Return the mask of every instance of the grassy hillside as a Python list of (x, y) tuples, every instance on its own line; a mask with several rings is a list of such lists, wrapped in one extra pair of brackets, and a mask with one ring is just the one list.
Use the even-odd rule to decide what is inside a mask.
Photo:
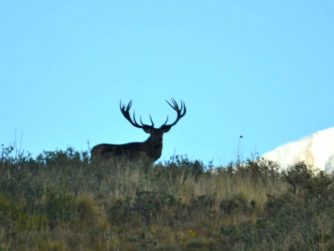
[(216, 170), (211, 170), (201, 162), (179, 157), (175, 157), (166, 163), (153, 165), (149, 164), (144, 160), (140, 163), (116, 162), (100, 162), (90, 163), (87, 154), (77, 152), (70, 148), (65, 151), (45, 152), (35, 158), (22, 154), (15, 154), (12, 148), (2, 148), (0, 154), (0, 251), (9, 250), (146, 250), (209, 250), (334, 250), (334, 179), (322, 173), (314, 175), (307, 171), (303, 164), (298, 164), (285, 173), (278, 173), (274, 164), (260, 161), (256, 162), (249, 161), (243, 166), (234, 164)]

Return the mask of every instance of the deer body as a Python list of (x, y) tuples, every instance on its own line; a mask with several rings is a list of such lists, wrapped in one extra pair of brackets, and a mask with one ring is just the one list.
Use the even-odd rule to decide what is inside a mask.
[(135, 142), (124, 144), (101, 144), (97, 145), (92, 148), (91, 153), (92, 158), (101, 158), (105, 159), (114, 158), (126, 158), (132, 161), (138, 160), (144, 157), (147, 158), (153, 162), (160, 158), (162, 152), (163, 142), (163, 134), (169, 131), (171, 127), (175, 125), (181, 117), (185, 116), (186, 110), (185, 106), (183, 102), (181, 102), (181, 108), (174, 99), (172, 99), (172, 104), (167, 101), (167, 102), (177, 113), (177, 119), (171, 124), (167, 124), (168, 118), (164, 124), (159, 128), (155, 128), (152, 118), (150, 117), (151, 121), (151, 125), (144, 124), (140, 119), (141, 123), (140, 124), (136, 121), (134, 113), (132, 119), (129, 113), (132, 104), (131, 100), (127, 106), (120, 105), (120, 108), (123, 115), (133, 126), (143, 129), (145, 132), (150, 134), (147, 140), (143, 142)]
[(156, 160), (160, 158), (162, 151), (162, 137), (160, 143), (156, 142), (151, 135), (146, 141), (142, 142), (136, 142), (124, 144), (100, 144), (93, 147), (92, 152), (92, 156), (99, 156), (104, 158), (119, 157), (125, 157), (131, 160), (135, 160), (139, 159), (144, 156), (148, 157), (150, 159), (154, 162)]

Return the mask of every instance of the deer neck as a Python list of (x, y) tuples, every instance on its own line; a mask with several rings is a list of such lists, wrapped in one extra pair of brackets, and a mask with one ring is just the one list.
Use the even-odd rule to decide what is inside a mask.
[(150, 135), (148, 139), (144, 142), (144, 150), (150, 158), (157, 159), (161, 156), (163, 142), (163, 138), (162, 134), (161, 136)]

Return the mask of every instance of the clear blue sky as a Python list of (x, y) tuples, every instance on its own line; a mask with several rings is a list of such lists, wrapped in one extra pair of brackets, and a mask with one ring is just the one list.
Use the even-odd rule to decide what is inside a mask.
[(240, 143), (240, 153), (244, 159), (256, 153), (261, 154), (289, 141), (298, 139), (315, 131), (334, 126), (334, 2), (321, 0), (251, 1), (228, 0), (209, 1), (24, 1), (1, 0), (0, 5), (0, 103), (1, 110), (0, 133), (0, 143), (6, 145), (20, 142), (21, 148), (36, 155), (44, 150), (66, 149), (69, 145), (78, 150), (88, 150), (87, 141), (92, 145), (100, 143), (123, 143), (146, 140), (147, 136), (142, 130), (132, 127), (122, 116), (119, 110), (119, 101), (133, 100), (136, 113), (147, 120), (150, 113), (156, 124), (163, 123), (167, 115), (171, 118), (175, 115), (164, 100), (173, 97), (184, 100), (189, 112), (164, 138), (163, 160), (174, 154), (187, 154), (190, 158), (223, 163), (236, 160), (239, 135), (245, 136)]

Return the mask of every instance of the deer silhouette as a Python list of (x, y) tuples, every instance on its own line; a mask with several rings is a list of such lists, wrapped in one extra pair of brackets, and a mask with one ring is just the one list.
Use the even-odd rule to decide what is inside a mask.
[(186, 113), (186, 106), (182, 100), (180, 106), (173, 98), (170, 102), (166, 100), (166, 101), (171, 108), (176, 111), (177, 117), (173, 123), (168, 124), (168, 116), (164, 124), (157, 128), (154, 127), (154, 123), (151, 116), (150, 117), (151, 124), (144, 124), (140, 116), (140, 123), (137, 122), (135, 116), (134, 111), (132, 119), (130, 115), (130, 111), (132, 104), (131, 100), (127, 105), (123, 105), (120, 101), (120, 109), (124, 117), (135, 127), (143, 129), (146, 133), (150, 134), (146, 141), (142, 142), (135, 142), (124, 144), (99, 144), (93, 147), (91, 151), (92, 159), (100, 158), (104, 159), (115, 158), (125, 158), (134, 161), (140, 160), (142, 157), (147, 158), (153, 162), (160, 158), (162, 152), (163, 142), (163, 134), (169, 131)]

